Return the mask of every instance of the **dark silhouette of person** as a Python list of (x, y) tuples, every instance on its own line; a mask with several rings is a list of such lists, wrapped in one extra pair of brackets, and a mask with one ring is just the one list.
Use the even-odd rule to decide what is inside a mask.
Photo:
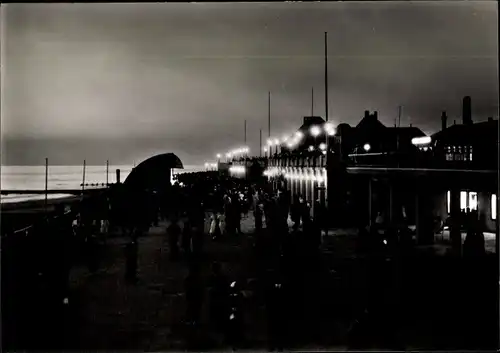
[(192, 242), (192, 225), (188, 218), (184, 221), (184, 226), (182, 232), (182, 238), (181, 242), (183, 251), (186, 258), (189, 258), (191, 254), (192, 250), (191, 246)]
[(187, 322), (193, 324), (197, 324), (199, 321), (202, 307), (203, 299), (203, 286), (200, 271), (200, 266), (196, 263), (192, 263), (190, 267), (188, 275), (185, 280), (184, 285), (185, 289), (186, 307), (187, 310), (186, 315)]
[(201, 261), (203, 255), (204, 239), (204, 229), (199, 226), (195, 226), (197, 227), (193, 227), (192, 234), (192, 260), (195, 261)]
[(170, 254), (170, 256), (172, 260), (177, 260), (178, 258), (179, 251), (178, 244), (179, 238), (181, 234), (181, 229), (178, 223), (178, 218), (174, 216), (170, 224), (167, 228), (167, 232)]
[(285, 343), (285, 336), (286, 332), (285, 325), (286, 319), (285, 321), (286, 308), (284, 290), (285, 289), (281, 279), (275, 272), (268, 274), (266, 294), (265, 297), (267, 317), (268, 319), (268, 342), (270, 350), (283, 350)]
[(242, 204), (238, 194), (236, 193), (234, 197), (234, 201), (233, 203), (234, 211), (233, 209), (234, 215), (234, 220), (235, 230), (236, 234), (241, 234), (241, 222)]
[(139, 238), (138, 230), (135, 230), (132, 234), (132, 236), (125, 249), (126, 255), (126, 270), (125, 277), (128, 282), (133, 284), (137, 282), (138, 253), (138, 236)]
[(212, 265), (212, 273), (208, 282), (208, 286), (210, 291), (209, 300), (210, 317), (211, 321), (218, 330), (225, 330), (228, 318), (229, 318), (229, 284), (228, 279), (222, 272), (220, 263), (214, 262)]
[(301, 213), (301, 208), (300, 199), (296, 194), (294, 197), (294, 202), (291, 208), (291, 219), (294, 224), (293, 225), (293, 229), (296, 230), (298, 229), (300, 225)]
[(477, 213), (471, 213), (471, 215), (469, 218), (467, 233), (466, 238), (464, 242), (463, 248), (464, 256), (467, 257), (472, 257), (472, 258), (485, 255), (485, 241), (483, 232), (481, 230), (480, 223), (477, 219)]
[(254, 212), (255, 224), (255, 228), (256, 232), (260, 232), (262, 230), (263, 224), (263, 217), (262, 219), (263, 214), (262, 205), (259, 201), (255, 206)]

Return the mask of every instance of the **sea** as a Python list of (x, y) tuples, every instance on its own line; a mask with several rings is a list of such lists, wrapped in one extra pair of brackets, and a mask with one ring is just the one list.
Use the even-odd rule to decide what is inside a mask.
[[(83, 179), (83, 165), (78, 166), (49, 166), (48, 171), (47, 185), (49, 190), (57, 190), (80, 189), (82, 183), (87, 184), (86, 189), (100, 187), (104, 186), (106, 182), (106, 166), (86, 166), (85, 171), (85, 179)], [(0, 173), (0, 190), (45, 190), (45, 166), (1, 166)], [(1, 203), (28, 201), (45, 198), (44, 194), (10, 194), (6, 195), (1, 195)], [(116, 169), (120, 169), (120, 179), (123, 182), (134, 167), (129, 165), (110, 165), (109, 170), (108, 179), (109, 183), (116, 183)], [(184, 169), (173, 169), (173, 175), (184, 173), (204, 171), (206, 167), (197, 165), (186, 165)], [(58, 198), (72, 196), (67, 194), (62, 193), (60, 194), (49, 194), (47, 198)]]

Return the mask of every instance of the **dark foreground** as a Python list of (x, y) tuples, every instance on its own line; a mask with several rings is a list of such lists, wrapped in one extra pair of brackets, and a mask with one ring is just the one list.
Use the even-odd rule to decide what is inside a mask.
[[(292, 290), (285, 303), (284, 317), (285, 349), (316, 349), (322, 347), (337, 350), (379, 348), (385, 349), (496, 349), (498, 331), (497, 258), (493, 255), (467, 263), (462, 259), (416, 253), (381, 263), (372, 263), (356, 253), (352, 236), (339, 236), (330, 241), (332, 251), (322, 250), (320, 272), (307, 265), (315, 261), (311, 257), (296, 257), (296, 275), (303, 278), (302, 286)], [(72, 269), (69, 305), (50, 304), (50, 293), (34, 277), (30, 287), (17, 287), (13, 293), (2, 292), (3, 340), (7, 350), (42, 349), (115, 350), (119, 349), (153, 351), (193, 349), (218, 351), (229, 348), (209, 324), (205, 304), (199, 328), (194, 329), (185, 324), (185, 300), (183, 282), (188, 270), (181, 259), (175, 262), (169, 260), (169, 250), (165, 235), (166, 222), (157, 227), (152, 227), (147, 235), (139, 239), (138, 284), (129, 284), (124, 280), (125, 262), (124, 249), (127, 239), (117, 233), (98, 249), (100, 261), (96, 273), (90, 273), (83, 264)], [(206, 240), (201, 276), (207, 278), (212, 260), (220, 261), (230, 279), (246, 283), (255, 276), (260, 258), (255, 252), (254, 221), (251, 216), (242, 220), (244, 234), (219, 243)], [(257, 289), (246, 285), (244, 303), (244, 337), (239, 347), (250, 349), (266, 349), (268, 345), (267, 314)], [(37, 254), (25, 253), (25, 261), (33, 261)], [(22, 269), (17, 269), (17, 275), (22, 275)]]

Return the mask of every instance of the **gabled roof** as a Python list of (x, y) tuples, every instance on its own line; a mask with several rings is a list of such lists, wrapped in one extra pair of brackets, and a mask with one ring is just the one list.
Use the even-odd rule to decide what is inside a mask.
[(361, 121), (357, 124), (356, 128), (360, 130), (373, 130), (377, 131), (386, 128), (386, 126), (379, 121), (376, 114), (366, 115), (365, 113), (365, 115)]
[(491, 120), (483, 122), (476, 123), (469, 125), (453, 125), (432, 135), (432, 140), (442, 144), (460, 144), (485, 142), (487, 143), (491, 141), (496, 142), (498, 139), (498, 120)]
[(309, 130), (310, 127), (314, 125), (320, 125), (325, 123), (325, 121), (322, 117), (318, 116), (307, 116), (303, 118), (303, 123), (300, 127), (299, 130), (304, 132), (305, 131)]

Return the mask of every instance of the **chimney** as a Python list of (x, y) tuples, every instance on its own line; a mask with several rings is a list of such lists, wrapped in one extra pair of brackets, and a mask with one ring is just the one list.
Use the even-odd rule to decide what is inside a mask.
[(442, 130), (445, 130), (447, 127), (447, 116), (446, 111), (443, 111), (442, 114), (441, 118), (442, 126)]
[(463, 114), (462, 112), (463, 123), (464, 125), (468, 125), (472, 124), (471, 107), (471, 97), (469, 96), (467, 96), (463, 98)]
[(454, 120), (453, 123), (453, 125), (456, 125), (456, 120)]
[(374, 111), (373, 115), (373, 119), (376, 120), (378, 120), (378, 112), (376, 111)]
[(412, 124), (410, 122), (409, 127), (412, 127)]
[(368, 118), (370, 116), (370, 112), (367, 110), (365, 110), (364, 114), (364, 118)]
[(493, 117), (488, 117), (488, 122), (493, 122)]

